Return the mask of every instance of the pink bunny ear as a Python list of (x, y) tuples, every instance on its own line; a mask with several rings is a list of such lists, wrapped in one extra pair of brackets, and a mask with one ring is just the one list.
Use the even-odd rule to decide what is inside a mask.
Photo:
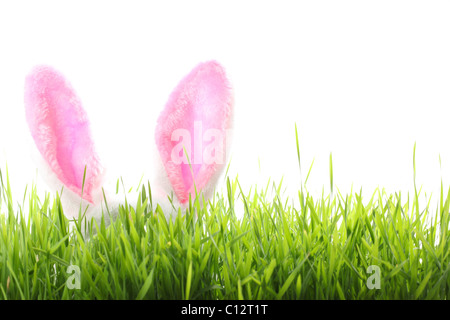
[(230, 129), (234, 101), (231, 86), (226, 77), (223, 67), (215, 61), (209, 61), (198, 65), (179, 83), (172, 93), (158, 120), (155, 134), (157, 147), (170, 182), (180, 202), (184, 205), (189, 199), (189, 194), (195, 199), (195, 187), (198, 192), (211, 186), (217, 178), (226, 161), (226, 142), (227, 130)]
[[(25, 105), (26, 117), (32, 136), (39, 151), (59, 180), (68, 188), (93, 204), (93, 193), (98, 190), (102, 183), (103, 169), (100, 163), (91, 138), (88, 117), (70, 84), (59, 72), (48, 66), (38, 66), (27, 76), (25, 86)], [(83, 178), (86, 167), (86, 174), (85, 181), (83, 189)]]

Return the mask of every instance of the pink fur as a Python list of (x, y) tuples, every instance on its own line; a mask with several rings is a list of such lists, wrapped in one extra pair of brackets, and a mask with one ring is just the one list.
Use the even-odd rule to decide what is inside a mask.
[(81, 103), (71, 86), (60, 73), (48, 66), (38, 66), (26, 77), (25, 90), (25, 108), (27, 121), (33, 138), (39, 151), (59, 180), (72, 191), (81, 196), (84, 171), (86, 166), (86, 175), (83, 193), (83, 198), (93, 204), (93, 194), (100, 187), (103, 174), (103, 169), (96, 154), (90, 132), (89, 123), (86, 113), (82, 107)]
[[(180, 141), (172, 141), (172, 133), (177, 129), (187, 129), (192, 137), (190, 148), (194, 154), (194, 122), (201, 122), (203, 132), (209, 129), (217, 129), (224, 135), (222, 143), (225, 149), (226, 143), (226, 130), (230, 128), (234, 101), (231, 86), (221, 65), (213, 60), (198, 65), (181, 81), (171, 94), (169, 99), (157, 122), (155, 136), (156, 144), (168, 177), (181, 204), (185, 204), (189, 199), (189, 194), (195, 199), (194, 181), (198, 193), (209, 186), (216, 179), (224, 163), (215, 163), (209, 164), (204, 162), (196, 163), (190, 159), (193, 171), (187, 163), (176, 164), (171, 158), (172, 150)], [(206, 144), (202, 145), (202, 152), (205, 152)]]

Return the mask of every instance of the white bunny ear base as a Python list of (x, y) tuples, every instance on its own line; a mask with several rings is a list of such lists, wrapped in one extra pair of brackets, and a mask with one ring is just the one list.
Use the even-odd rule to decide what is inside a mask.
[(94, 195), (99, 192), (102, 184), (104, 170), (95, 151), (94, 145), (90, 132), (89, 121), (80, 101), (71, 86), (60, 73), (48, 66), (38, 66), (27, 76), (25, 84), (25, 105), (26, 117), (32, 136), (41, 155), (58, 179), (68, 188), (89, 202), (94, 203)]

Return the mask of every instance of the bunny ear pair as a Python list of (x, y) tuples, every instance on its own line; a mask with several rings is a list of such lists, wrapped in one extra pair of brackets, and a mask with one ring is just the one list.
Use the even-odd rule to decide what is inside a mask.
[[(226, 139), (227, 131), (231, 126), (233, 103), (232, 91), (222, 66), (213, 60), (198, 65), (180, 82), (171, 95), (157, 122), (155, 137), (157, 147), (169, 181), (180, 203), (185, 205), (190, 195), (195, 198), (195, 191), (199, 192), (208, 187), (217, 177), (225, 162), (226, 154)], [(70, 84), (59, 72), (48, 66), (38, 66), (27, 76), (25, 88), (25, 107), (27, 121), (33, 138), (40, 153), (58, 179), (68, 188), (86, 200), (93, 204), (103, 184), (104, 169), (95, 150), (87, 115)]]

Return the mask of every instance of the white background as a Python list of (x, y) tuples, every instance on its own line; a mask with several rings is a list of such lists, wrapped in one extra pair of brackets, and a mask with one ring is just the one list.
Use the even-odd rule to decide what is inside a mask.
[[(151, 176), (153, 161), (154, 128), (157, 117), (177, 83), (199, 62), (215, 58), (225, 67), (235, 90), (235, 125), (230, 176), (238, 176), (245, 189), (256, 183), (262, 186), (269, 178), (279, 181), (284, 175), (288, 194), (295, 194), (300, 182), (296, 151), (294, 124), (298, 124), (304, 179), (313, 158), (315, 162), (308, 183), (308, 189), (317, 195), (329, 192), (328, 155), (333, 154), (335, 185), (344, 193), (362, 186), (367, 198), (378, 185), (389, 191), (410, 190), (413, 185), (412, 153), (416, 141), (417, 183), (429, 192), (439, 190), (441, 174), (447, 187), (450, 180), (450, 135), (447, 116), (450, 104), (450, 1), (438, 1), (179, 1), (8, 1), (0, 0), (0, 167), (4, 170), (7, 161), (16, 198), (20, 199), (26, 184), (36, 180), (36, 165), (30, 157), (33, 146), (24, 117), (23, 90), (25, 76), (35, 64), (50, 64), (63, 73), (73, 85), (89, 116), (98, 151), (112, 179), (123, 176), (127, 185), (136, 187), (143, 173), (147, 179)], [(439, 165), (439, 153), (442, 159), (442, 172)]]

